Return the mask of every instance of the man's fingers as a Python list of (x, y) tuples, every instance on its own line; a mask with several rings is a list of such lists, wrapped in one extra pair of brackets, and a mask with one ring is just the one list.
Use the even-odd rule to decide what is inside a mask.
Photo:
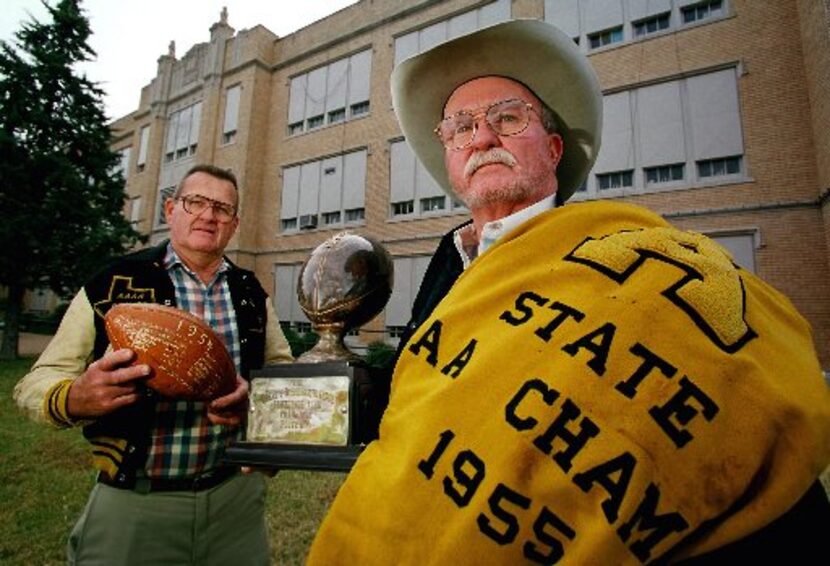
[(240, 424), (242, 420), (240, 416), (234, 415), (228, 415), (213, 413), (207, 413), (208, 420), (215, 425), (219, 425), (235, 427)]
[(132, 349), (124, 348), (110, 352), (109, 352), (93, 364), (99, 369), (103, 371), (111, 371), (117, 368), (128, 364), (134, 359), (135, 355)]
[(115, 410), (122, 407), (135, 403), (139, 398), (139, 394), (134, 391), (126, 394), (119, 395), (111, 400), (110, 405), (111, 410)]
[(225, 409), (246, 401), (248, 394), (248, 383), (244, 379), (237, 375), (236, 389), (232, 392), (228, 394), (211, 401), (209, 409), (216, 412), (220, 412)]
[(149, 376), (151, 372), (151, 368), (145, 364), (139, 364), (139, 365), (122, 368), (116, 370), (109, 373), (109, 383), (113, 385), (118, 385), (125, 384), (145, 378)]
[(213, 400), (208, 406), (207, 416), (211, 423), (219, 425), (232, 426), (239, 426), (243, 420), (244, 415), (247, 410), (248, 390), (249, 392), (248, 383), (237, 374), (236, 383), (236, 387), (234, 391), (228, 394)]
[(151, 369), (147, 364), (127, 365), (135, 359), (135, 353), (131, 350), (125, 348), (110, 352), (92, 364), (88, 369), (94, 372), (99, 372), (103, 374), (103, 382), (108, 385), (117, 385), (144, 378), (150, 375)]

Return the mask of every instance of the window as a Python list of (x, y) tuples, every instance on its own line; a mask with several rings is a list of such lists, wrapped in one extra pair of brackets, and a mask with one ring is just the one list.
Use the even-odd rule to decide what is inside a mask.
[[(306, 131), (340, 123), (369, 111), (369, 93), (371, 69), (371, 49), (367, 49), (291, 78), (290, 85), (288, 115), (288, 135), (296, 135)], [(347, 108), (350, 112), (347, 118)]]
[(351, 105), (351, 116), (354, 117), (369, 113), (370, 105), (368, 101), (364, 101), (366, 102), (362, 102), (355, 104)]
[(484, 5), (476, 9), (467, 11), (447, 19), (442, 20), (425, 27), (400, 36), (395, 39), (395, 56), (394, 63), (397, 64), (409, 57), (425, 51), (439, 44), (464, 34), (498, 23), (509, 20), (511, 16), (511, 0), (498, 0)]
[(467, 211), (463, 204), (454, 200), (447, 200), (447, 196), (442, 188), (432, 177), (416, 157), (406, 140), (399, 140), (391, 143), (389, 168), (390, 180), (390, 213), (391, 217), (401, 216), (410, 214), (416, 217), (426, 213), (432, 216), (442, 213), (441, 211), (454, 213)]
[(127, 147), (117, 151), (119, 158), (119, 162), (115, 167), (115, 171), (120, 172), (125, 180), (125, 182), (129, 175), (129, 165), (131, 154), (131, 147)]
[(392, 212), (393, 216), (406, 215), (414, 213), (414, 200), (407, 200), (403, 201), (392, 203)]
[(577, 0), (544, 0), (544, 7), (545, 21), (552, 24), (574, 39), (577, 44), (582, 44), (579, 40), (585, 31), (590, 32), (609, 28), (622, 23), (622, 15), (621, 6), (610, 6), (606, 3), (600, 6), (595, 6), (596, 2), (581, 2)]
[(386, 326), (385, 329), (388, 336), (393, 339), (398, 339), (402, 337), (406, 329), (406, 326), (396, 325), (394, 326)]
[(340, 210), (335, 212), (329, 212), (323, 214), (323, 224), (326, 225), (336, 224), (340, 223), (341, 215)]
[(412, 313), (412, 305), (430, 261), (430, 255), (422, 255), (420, 256), (397, 257), (393, 258), (393, 270), (394, 274), (393, 291), (384, 311), (386, 331), (392, 339), (397, 339), (405, 330)]
[(158, 226), (162, 226), (166, 225), (166, 218), (165, 213), (164, 204), (168, 199), (172, 197), (175, 192), (176, 186), (169, 186), (161, 189), (159, 193), (157, 224)]
[(318, 224), (318, 216), (315, 214), (308, 214), (299, 216), (299, 226), (300, 230), (308, 230), (316, 228)]
[(309, 230), (344, 222), (355, 222), (363, 220), (364, 208), (367, 151), (364, 149), (283, 168), (282, 197), (280, 215), (282, 231)]
[(235, 142), (238, 125), (238, 120), (241, 90), (241, 85), (236, 85), (226, 90), (224, 120), (222, 134), (222, 143), (226, 145)]
[(723, 4), (722, 0), (710, 0), (694, 5), (681, 8), (682, 20), (684, 24), (691, 23), (715, 17), (724, 15)]
[(345, 214), (345, 218), (346, 222), (357, 222), (361, 221), (365, 219), (365, 209), (361, 207), (361, 208), (346, 209)]
[(303, 132), (303, 122), (295, 122), (297, 123), (290, 124), (288, 127), (289, 131), (289, 135), (295, 135)]
[(603, 97), (603, 142), (584, 193), (577, 194), (577, 198), (593, 198), (610, 189), (626, 195), (649, 190), (650, 186), (656, 190), (731, 182), (745, 175), (743, 136), (735, 67), (609, 94)]
[(202, 103), (200, 102), (171, 113), (168, 118), (164, 163), (170, 163), (193, 155), (197, 152)]
[(735, 263), (742, 268), (754, 273), (756, 271), (755, 252), (758, 246), (759, 232), (755, 229), (746, 229), (744, 230), (731, 230), (723, 232), (713, 233), (708, 233), (707, 235), (730, 252)]
[(136, 168), (137, 172), (141, 172), (145, 169), (147, 158), (149, 139), (149, 130), (150, 126), (145, 126), (141, 128), (139, 151)]
[(661, 184), (682, 181), (684, 178), (684, 164), (674, 164), (665, 166), (649, 167), (644, 169), (647, 184)]
[(633, 185), (633, 170), (599, 174), (596, 175), (598, 188), (601, 190), (606, 190), (615, 188), (630, 187)]
[(640, 37), (649, 34), (655, 33), (662, 30), (668, 29), (670, 25), (670, 13), (666, 13), (655, 16), (633, 23), (634, 35), (636, 37)]
[(421, 212), (429, 212), (433, 211), (444, 210), (446, 203), (446, 196), (437, 196), (435, 197), (422, 198), (420, 201), (420, 206)]
[(619, 42), (636, 40), (654, 33), (672, 30), (684, 25), (727, 16), (728, 0), (544, 0), (544, 20), (559, 28), (581, 46), (580, 50), (589, 51)]
[(729, 175), (735, 175), (741, 173), (741, 156), (732, 157), (716, 159), (702, 160), (697, 162), (698, 170), (698, 174), (700, 178), (715, 177)]
[(345, 121), (346, 119), (346, 112), (345, 108), (340, 108), (333, 111), (328, 112), (328, 120), (329, 124), (333, 124)]
[(621, 26), (608, 30), (591, 34), (588, 37), (591, 49), (596, 49), (611, 44), (621, 42), (623, 41), (623, 28)]
[(297, 296), (297, 283), (303, 264), (278, 264), (274, 266), (274, 287), (272, 295), (274, 302), (274, 307), (278, 318), (283, 326), (297, 330), (299, 325), (309, 324), (308, 319), (299, 304)]
[(311, 322), (297, 322), (293, 324), (297, 333), (302, 334), (307, 334), (312, 332)]
[(133, 198), (130, 202), (130, 222), (135, 226), (140, 220), (142, 200), (141, 196)]

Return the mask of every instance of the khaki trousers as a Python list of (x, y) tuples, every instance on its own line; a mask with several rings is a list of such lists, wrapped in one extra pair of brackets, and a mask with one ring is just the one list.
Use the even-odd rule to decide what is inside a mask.
[(258, 566), (270, 564), (267, 527), (265, 521), (265, 481), (260, 473), (247, 475), (238, 475), (211, 489), (198, 492), (156, 492), (144, 494), (112, 487), (98, 483), (93, 489), (84, 511), (72, 531), (67, 546), (69, 566), (176, 565)]

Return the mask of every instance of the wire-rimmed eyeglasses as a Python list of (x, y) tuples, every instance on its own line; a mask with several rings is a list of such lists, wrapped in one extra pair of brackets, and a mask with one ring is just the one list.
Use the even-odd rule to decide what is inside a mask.
[(537, 112), (533, 105), (521, 99), (514, 98), (496, 102), (476, 112), (462, 110), (443, 119), (434, 130), (442, 144), (448, 149), (459, 150), (469, 146), (474, 140), (478, 127), (478, 118), (483, 115), (489, 128), (499, 136), (513, 136), (521, 133), (528, 128), (531, 111)]

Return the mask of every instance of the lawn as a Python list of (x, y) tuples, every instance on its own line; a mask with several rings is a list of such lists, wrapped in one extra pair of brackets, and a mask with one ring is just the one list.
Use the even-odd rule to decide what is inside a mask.
[[(64, 547), (68, 533), (82, 509), (94, 481), (86, 445), (79, 430), (57, 431), (27, 420), (11, 401), (12, 389), (18, 378), (26, 372), (33, 360), (21, 360), (16, 362), (0, 362), (0, 564), (11, 566), (56, 565), (65, 563)], [(344, 478), (344, 474), (284, 471), (269, 481), (267, 512), (270, 529), (273, 561), (275, 565), (302, 564), (319, 523)], [(822, 478), (830, 494), (830, 467)]]
[[(14, 384), (27, 371), (33, 360), (25, 359), (14, 362), (0, 362), (0, 496), (0, 564), (11, 566), (56, 565), (65, 563), (64, 547), (70, 530), (84, 505), (95, 478), (86, 444), (79, 430), (57, 431), (30, 421), (15, 406), (11, 397)], [(284, 471), (269, 481), (267, 512), (271, 535), (273, 563), (277, 565), (302, 564), (319, 523), (344, 478), (344, 474)]]

